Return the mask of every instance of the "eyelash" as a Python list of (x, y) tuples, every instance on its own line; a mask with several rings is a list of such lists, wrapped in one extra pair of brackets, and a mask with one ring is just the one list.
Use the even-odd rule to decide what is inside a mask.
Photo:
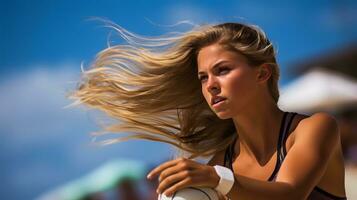
[[(230, 71), (231, 70), (227, 67), (223, 67), (219, 68), (219, 75), (225, 75), (226, 74), (228, 74), (226, 73)], [(205, 80), (203, 79), (208, 77), (206, 76), (203, 76), (199, 77), (199, 79), (201, 82)], [(222, 74), (222, 71), (224, 71), (224, 73)]]
[(219, 69), (220, 74), (222, 71), (227, 71), (223, 74), (225, 74), (231, 70), (227, 67), (223, 67)]

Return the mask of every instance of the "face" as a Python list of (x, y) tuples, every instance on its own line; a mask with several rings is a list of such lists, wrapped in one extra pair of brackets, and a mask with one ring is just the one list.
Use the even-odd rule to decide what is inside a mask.
[(220, 119), (226, 119), (231, 118), (238, 114), (251, 103), (255, 99), (258, 86), (257, 75), (257, 67), (253, 67), (248, 64), (246, 58), (242, 55), (236, 52), (227, 50), (218, 44), (213, 44), (203, 48), (199, 51), (197, 59), (198, 65), (198, 77), (201, 82), (202, 90), (203, 95), (210, 107), (217, 115)]

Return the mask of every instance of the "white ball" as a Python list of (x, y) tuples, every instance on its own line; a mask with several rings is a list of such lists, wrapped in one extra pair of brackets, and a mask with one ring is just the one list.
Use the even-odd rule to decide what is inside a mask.
[(177, 191), (171, 196), (167, 197), (165, 194), (159, 195), (158, 200), (218, 200), (218, 195), (216, 191), (214, 189), (205, 187), (190, 187)]

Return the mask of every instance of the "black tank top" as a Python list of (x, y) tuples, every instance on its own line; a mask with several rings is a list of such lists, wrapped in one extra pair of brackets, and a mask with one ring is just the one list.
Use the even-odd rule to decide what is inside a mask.
[[(285, 112), (281, 123), (278, 141), (277, 150), (277, 159), (276, 163), (275, 168), (270, 176), (267, 181), (275, 181), (278, 172), (287, 154), (286, 146), (285, 144), (288, 137), (290, 133), (289, 132), (290, 127), (293, 120), (293, 119), (297, 113), (293, 113)], [(315, 186), (313, 190), (308, 197), (307, 200), (346, 200), (346, 197), (339, 197), (329, 193), (325, 191), (317, 186)], [(233, 168), (232, 164), (233, 162), (234, 148), (234, 144), (236, 143), (237, 137), (236, 138), (230, 146), (226, 149), (224, 159), (224, 166), (229, 167), (233, 172)]]

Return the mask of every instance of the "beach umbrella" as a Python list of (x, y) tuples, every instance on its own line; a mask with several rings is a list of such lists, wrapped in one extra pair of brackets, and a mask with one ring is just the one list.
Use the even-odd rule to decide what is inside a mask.
[(148, 168), (144, 162), (133, 160), (111, 160), (83, 177), (72, 181), (62, 186), (60, 186), (40, 196), (38, 199), (43, 200), (78, 200), (88, 195), (93, 194), (105, 191), (114, 188), (124, 180), (129, 180), (136, 181), (145, 178)]
[(321, 69), (316, 69), (306, 73), (282, 89), (280, 98), (278, 104), (281, 109), (302, 112), (311, 112), (321, 110), (337, 110), (339, 108), (357, 104), (357, 81), (344, 75)]

